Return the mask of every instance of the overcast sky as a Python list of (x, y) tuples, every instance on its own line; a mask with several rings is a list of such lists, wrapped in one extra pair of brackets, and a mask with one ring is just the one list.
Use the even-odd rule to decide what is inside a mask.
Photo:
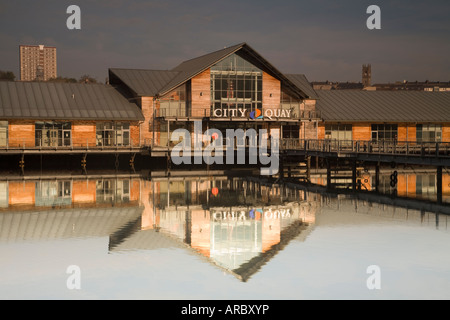
[[(372, 83), (425, 80), (450, 81), (450, 0), (417, 1), (413, 0), (368, 1), (364, 0), (317, 0), (313, 1), (291, 0), (221, 0), (131, 1), (119, 0), (14, 0), (0, 0), (0, 70), (12, 70), (19, 79), (19, 44), (57, 46), (58, 76), (79, 78), (82, 74), (88, 74), (103, 82), (107, 76), (107, 69), (113, 67), (155, 69), (171, 69), (183, 61), (232, 45), (245, 42), (258, 52), (283, 73), (304, 73), (310, 81), (361, 81), (361, 65), (367, 63), (372, 63)], [(366, 27), (367, 7), (376, 3), (381, 9), (381, 30), (370, 30)], [(81, 30), (69, 30), (65, 24), (70, 15), (65, 12), (70, 4), (77, 4), (81, 9)]]

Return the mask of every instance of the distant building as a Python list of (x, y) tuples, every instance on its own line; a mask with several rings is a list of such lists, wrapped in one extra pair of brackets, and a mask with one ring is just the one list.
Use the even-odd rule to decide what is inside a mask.
[(370, 87), (371, 85), (371, 65), (369, 64), (367, 65), (363, 65), (362, 68), (362, 83), (364, 87)]
[(314, 90), (361, 90), (365, 88), (365, 86), (360, 82), (333, 82), (328, 81), (324, 82), (311, 82), (311, 86), (312, 85)]
[(57, 78), (57, 64), (56, 47), (49, 47), (42, 45), (19, 45), (20, 61), (20, 81), (46, 81), (52, 78)]
[(423, 91), (446, 92), (450, 92), (450, 82), (430, 81), (427, 80), (422, 82), (416, 81), (413, 82), (404, 80), (405, 81), (398, 81), (391, 83), (385, 83), (371, 84), (371, 64), (364, 64), (362, 67), (362, 82), (333, 82), (329, 81), (319, 82), (310, 82), (314, 90), (355, 90), (378, 91)]
[(314, 90), (362, 90), (371, 86), (371, 65), (362, 65), (362, 82), (332, 82), (328, 81), (322, 82), (310, 82)]
[(450, 92), (450, 82), (428, 81), (421, 82), (416, 81), (412, 82), (408, 81), (389, 83), (374, 84), (373, 87), (375, 87), (377, 91), (383, 90), (384, 91), (393, 91), (398, 90), (405, 91), (403, 90), (414, 91), (431, 91), (446, 92), (444, 91)]

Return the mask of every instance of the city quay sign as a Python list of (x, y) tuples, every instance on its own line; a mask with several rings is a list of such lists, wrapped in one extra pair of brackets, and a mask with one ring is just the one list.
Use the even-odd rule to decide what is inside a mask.
[(280, 119), (278, 118), (283, 118), (287, 119), (291, 117), (291, 110), (277, 109), (270, 108), (262, 110), (260, 109), (256, 109), (250, 112), (246, 109), (242, 108), (228, 109), (215, 108), (212, 115), (216, 118), (249, 118), (254, 120), (261, 119), (266, 119), (273, 120), (273, 118)]

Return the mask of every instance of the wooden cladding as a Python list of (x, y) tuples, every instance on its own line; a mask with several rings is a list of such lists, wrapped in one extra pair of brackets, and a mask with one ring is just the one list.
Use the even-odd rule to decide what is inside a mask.
[[(417, 141), (417, 124), (400, 123), (396, 124), (397, 128), (397, 141), (406, 141), (413, 142)], [(352, 140), (356, 140), (367, 141), (372, 140), (372, 123), (347, 123), (352, 125)], [(439, 124), (442, 128), (442, 133), (441, 142), (450, 142), (450, 123), (442, 123), (444, 124)], [(320, 122), (318, 130), (318, 139), (325, 139), (325, 124)]]
[[(8, 139), (7, 147), (12, 148), (33, 148), (39, 146), (38, 140), (39, 138), (36, 134), (36, 121), (28, 120), (10, 120), (7, 127), (8, 129), (7, 135)], [(98, 122), (92, 121), (74, 121), (69, 123), (71, 124), (70, 134), (67, 138), (69, 142), (66, 146), (79, 147), (95, 147), (98, 139), (96, 129)], [(139, 122), (135, 121), (133, 122), (129, 122), (130, 140), (129, 145), (134, 146), (140, 146), (140, 127)]]
[(275, 109), (280, 108), (281, 98), (281, 82), (265, 72), (263, 72), (263, 79), (262, 83), (263, 89), (263, 108), (268, 108)]
[(211, 78), (210, 69), (209, 69), (191, 79), (191, 84), (192, 92), (191, 96), (192, 102), (191, 106), (192, 110), (192, 116), (200, 116), (205, 114), (205, 109), (207, 109), (206, 112), (209, 112), (211, 103)]

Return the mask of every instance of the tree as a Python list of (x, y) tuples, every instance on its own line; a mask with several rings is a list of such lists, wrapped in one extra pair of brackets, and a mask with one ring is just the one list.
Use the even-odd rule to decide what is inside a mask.
[(78, 82), (81, 83), (87, 83), (85, 84), (93, 83), (97, 83), (97, 80), (89, 75), (85, 75), (81, 76)]
[(48, 82), (67, 83), (77, 83), (77, 80), (75, 78), (71, 78), (58, 76), (59, 77), (49, 79)]
[(4, 71), (0, 70), (0, 81), (13, 81), (15, 80), (15, 76), (13, 72), (9, 71)]

